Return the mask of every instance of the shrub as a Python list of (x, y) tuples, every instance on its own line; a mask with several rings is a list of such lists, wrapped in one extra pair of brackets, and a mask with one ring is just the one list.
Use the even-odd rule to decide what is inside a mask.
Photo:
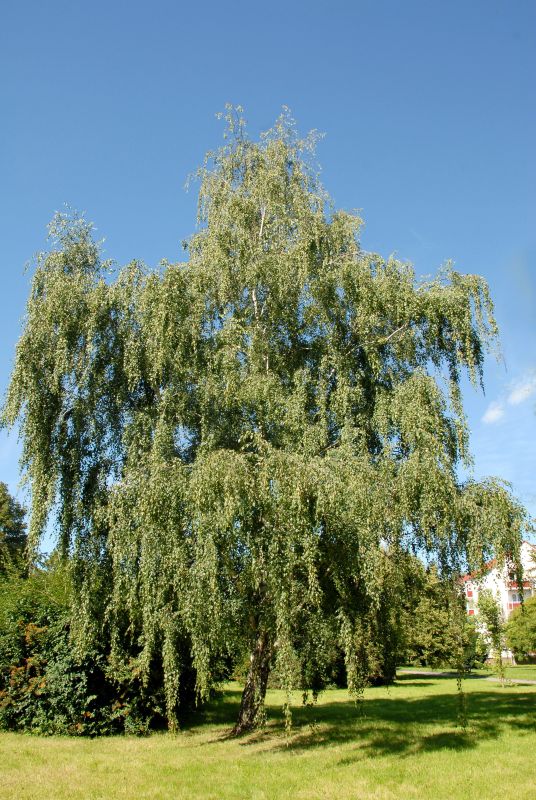
[[(121, 668), (111, 668), (105, 636), (101, 648), (80, 653), (72, 644), (70, 632), (70, 589), (67, 571), (53, 560), (43, 568), (34, 569), (27, 578), (10, 576), (0, 582), (0, 728), (50, 734), (91, 735), (115, 733), (144, 734), (152, 727), (165, 725), (162, 668), (157, 662), (151, 665), (149, 681), (142, 685), (134, 656), (126, 659)], [(182, 699), (193, 696), (193, 684), (191, 680), (182, 689)]]

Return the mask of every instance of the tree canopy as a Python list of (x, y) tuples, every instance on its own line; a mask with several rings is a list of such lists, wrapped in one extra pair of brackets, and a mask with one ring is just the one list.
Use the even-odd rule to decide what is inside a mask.
[(286, 113), (257, 141), (250, 140), (241, 116), (228, 111), (225, 146), (208, 155), (197, 175), (200, 184), (198, 229), (186, 244), (187, 260), (150, 269), (135, 261), (120, 270), (102, 259), (88, 222), (59, 214), (50, 225), (51, 249), (39, 256), (4, 412), (7, 424), (19, 423), (23, 446), (22, 464), (31, 488), (30, 542), (36, 547), (50, 513), (56, 518), (59, 546), (71, 565), (77, 606), (73, 633), (80, 646), (107, 632), (113, 665), (129, 664), (147, 676), (155, 659), (162, 660), (169, 720), (174, 725), (182, 673), (193, 667), (199, 697), (208, 696), (222, 659), (249, 654), (249, 670), (237, 732), (258, 721), (269, 671), (274, 668), (284, 688), (308, 688), (333, 635), (344, 650), (349, 687), (357, 690), (370, 652), (369, 624), (393, 593), (404, 552), (419, 552), (436, 561), (440, 570), (480, 567), (491, 554), (517, 561), (524, 513), (499, 481), (461, 481), (458, 467), (471, 464), (459, 382), (465, 372), (476, 387), (481, 382), (484, 356), (498, 335), (488, 288), (481, 276), (460, 274), (448, 263), (433, 280), (420, 280), (410, 264), (364, 251), (359, 244), (360, 217), (334, 207), (320, 184), (314, 158), (315, 135), (300, 139)]

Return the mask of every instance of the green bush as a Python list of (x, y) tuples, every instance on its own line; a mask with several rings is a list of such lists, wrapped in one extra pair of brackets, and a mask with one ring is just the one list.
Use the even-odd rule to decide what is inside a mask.
[[(80, 653), (73, 645), (70, 634), (70, 586), (67, 572), (60, 564), (52, 562), (44, 568), (34, 569), (27, 578), (12, 576), (0, 581), (0, 729), (30, 731), (44, 734), (94, 735), (115, 733), (144, 734), (152, 727), (165, 726), (162, 666), (156, 663), (151, 667), (151, 679), (143, 685), (139, 679), (135, 657), (127, 658), (121, 669), (111, 670), (105, 636), (101, 649)], [(193, 695), (193, 680), (182, 689), (183, 702)]]
[(536, 596), (525, 601), (522, 607), (514, 610), (506, 626), (506, 639), (508, 647), (513, 651), (517, 661), (530, 661), (530, 654), (536, 653)]

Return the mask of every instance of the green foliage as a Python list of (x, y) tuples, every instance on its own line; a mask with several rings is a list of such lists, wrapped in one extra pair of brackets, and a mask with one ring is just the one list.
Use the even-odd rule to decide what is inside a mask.
[(61, 621), (66, 617), (68, 595), (64, 571), (50, 572), (35, 568), (27, 578), (12, 576), (0, 582), (0, 725), (4, 728), (28, 728), (42, 729), (47, 716), (43, 714), (44, 696), (47, 692), (45, 672), (50, 653), (54, 648), (50, 640), (56, 639), (61, 629)]
[(24, 554), (27, 540), (25, 519), (25, 510), (10, 494), (6, 484), (0, 481), (0, 578), (8, 573), (24, 571)]
[(517, 661), (523, 661), (536, 652), (536, 597), (531, 597), (524, 602), (522, 607), (514, 610), (506, 626), (506, 641), (508, 646), (514, 653)]
[(505, 649), (505, 626), (504, 621), (499, 603), (490, 589), (484, 589), (479, 593), (478, 607), (481, 619), (485, 627), (485, 632), (492, 650), (493, 656), (500, 659), (502, 651)]
[(490, 649), (490, 655), (497, 667), (499, 676), (503, 682), (505, 679), (505, 673), (502, 653), (506, 648), (505, 627), (505, 623), (499, 603), (492, 591), (488, 589), (485, 589), (480, 592), (478, 601), (479, 615), (484, 627), (483, 630), (483, 635), (487, 642)]
[(460, 618), (458, 598), (454, 594), (452, 585), (446, 581), (441, 581), (433, 567), (427, 573), (423, 567), (419, 583), (413, 587), (419, 594), (418, 602), (409, 611), (409, 618), (406, 618), (408, 655), (409, 660), (423, 665), (434, 666), (446, 664), (454, 660), (460, 623)]
[(475, 628), (474, 621), (466, 615), (464, 600), (455, 577), (441, 577), (433, 565), (426, 570), (418, 559), (414, 559), (411, 584), (407, 586), (406, 593), (403, 601), (402, 622), (402, 641), (400, 652), (404, 659), (413, 663), (433, 667), (444, 666), (465, 671), (481, 665), (485, 658), (485, 653), (480, 636)]
[(71, 630), (79, 651), (89, 653), (102, 639), (111, 642), (110, 664), (119, 676), (133, 660), (144, 685), (155, 660), (162, 664), (167, 718), (173, 728), (183, 681), (193, 667), (198, 696), (205, 699), (219, 676), (221, 662), (264, 644), (259, 663), (269, 661), (288, 691), (300, 681), (314, 683), (312, 652), (323, 661), (324, 630), (334, 630), (344, 654), (349, 685), (357, 692), (370, 668), (386, 659), (381, 638), (392, 626), (397, 557), (420, 549), (446, 571), (461, 566), (477, 569), (492, 553), (517, 561), (524, 513), (498, 481), (459, 483), (457, 465), (469, 463), (467, 427), (461, 403), (460, 380), (465, 372), (475, 384), (481, 381), (484, 356), (497, 335), (486, 281), (446, 266), (434, 280), (419, 281), (411, 265), (361, 250), (358, 238), (360, 218), (334, 209), (319, 182), (313, 156), (315, 136), (299, 139), (287, 114), (256, 143), (248, 139), (242, 119), (229, 112), (226, 145), (208, 156), (199, 173), (199, 229), (187, 244), (188, 261), (150, 271), (136, 261), (118, 272), (102, 262), (89, 223), (58, 214), (51, 225), (52, 248), (38, 259), (4, 414), (6, 424), (19, 422), (23, 445), (22, 464), (32, 492), (30, 543), (36, 547), (49, 515), (56, 510), (60, 549), (70, 559), (75, 611)]
[(147, 685), (142, 686), (134, 670), (125, 670), (122, 676), (110, 673), (106, 642), (97, 643), (92, 649), (80, 655), (73, 647), (70, 635), (70, 589), (68, 572), (54, 559), (43, 568), (33, 569), (27, 578), (12, 577), (0, 583), (0, 728), (52, 734), (90, 735), (123, 732), (141, 734), (162, 722), (164, 710), (161, 670), (152, 665), (153, 675)]
[(466, 617), (464, 628), (464, 637), (465, 641), (464, 648), (464, 666), (465, 670), (476, 669), (481, 668), (486, 662), (488, 655), (488, 644), (485, 637), (480, 629), (474, 616)]

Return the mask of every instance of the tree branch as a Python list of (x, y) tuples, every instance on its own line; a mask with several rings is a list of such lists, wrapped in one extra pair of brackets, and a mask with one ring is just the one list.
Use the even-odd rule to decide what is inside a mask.
[(261, 223), (259, 233), (259, 241), (261, 240), (262, 236), (265, 218), (266, 212), (266, 208), (264, 205), (261, 210)]
[(251, 291), (252, 302), (253, 302), (255, 314), (255, 319), (257, 320), (259, 319), (259, 315), (256, 291), (254, 287)]
[(385, 344), (389, 342), (395, 335), (399, 333), (404, 332), (409, 328), (410, 324), (410, 322), (406, 322), (395, 330), (388, 336), (383, 341), (379, 340), (381, 344)]

